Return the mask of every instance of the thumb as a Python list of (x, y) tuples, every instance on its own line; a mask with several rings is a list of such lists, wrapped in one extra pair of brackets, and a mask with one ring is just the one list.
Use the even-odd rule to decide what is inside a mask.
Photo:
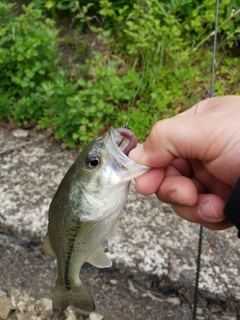
[(207, 117), (203, 114), (187, 114), (180, 116), (176, 116), (172, 118), (158, 121), (153, 127), (149, 135), (143, 145), (132, 150), (129, 155), (135, 162), (153, 167), (164, 167), (171, 163), (175, 157), (181, 158), (198, 159), (204, 161), (211, 161), (215, 156), (215, 152), (210, 150), (209, 146), (216, 140), (216, 128), (219, 128), (216, 116), (212, 116), (209, 112)]

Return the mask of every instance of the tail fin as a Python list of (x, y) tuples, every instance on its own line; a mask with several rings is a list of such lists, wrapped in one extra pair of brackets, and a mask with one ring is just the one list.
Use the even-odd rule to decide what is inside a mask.
[(87, 312), (91, 312), (95, 310), (95, 305), (93, 299), (89, 293), (87, 291), (82, 283), (78, 285), (73, 286), (69, 288), (61, 286), (57, 280), (55, 287), (55, 289), (53, 301), (53, 311), (56, 312), (62, 312), (69, 306), (74, 306), (83, 310)]

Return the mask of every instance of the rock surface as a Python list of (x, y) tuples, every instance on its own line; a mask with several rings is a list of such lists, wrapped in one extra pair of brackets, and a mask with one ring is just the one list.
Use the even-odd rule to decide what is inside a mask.
[[(124, 215), (120, 219), (118, 234), (108, 253), (114, 264), (113, 268), (101, 270), (86, 265), (80, 275), (85, 281), (97, 304), (97, 313), (86, 317), (69, 308), (62, 319), (107, 319), (111, 320), (130, 319), (191, 319), (192, 315), (191, 310), (193, 301), (199, 226), (183, 220), (174, 213), (170, 206), (159, 202), (155, 196), (145, 197), (137, 194), (132, 183)], [(59, 145), (41, 137), (45, 135), (28, 130), (28, 137), (16, 138), (11, 134), (11, 130), (1, 128), (0, 134), (0, 319), (51, 319), (51, 299), (56, 273), (56, 262), (43, 254), (41, 250), (41, 242), (47, 227), (47, 212), (52, 197), (64, 174), (77, 156), (77, 151), (62, 150)], [(235, 228), (223, 231), (212, 231), (204, 229), (203, 247), (199, 288), (200, 292), (198, 319), (238, 319), (240, 295), (240, 271), (239, 263), (240, 255), (239, 242)], [(16, 148), (20, 143), (22, 148)]]

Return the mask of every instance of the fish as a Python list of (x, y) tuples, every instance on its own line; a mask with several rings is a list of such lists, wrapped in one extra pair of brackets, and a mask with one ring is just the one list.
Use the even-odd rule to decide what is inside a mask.
[(106, 239), (110, 244), (117, 232), (118, 221), (127, 199), (130, 181), (148, 171), (150, 167), (136, 163), (128, 157), (128, 153), (137, 146), (137, 139), (134, 133), (128, 129), (122, 128), (115, 129), (111, 127), (106, 133), (94, 139), (78, 156), (63, 178), (50, 204), (48, 216), (48, 229), (43, 241), (42, 249), (47, 255), (57, 258), (57, 278), (54, 291), (52, 306), (54, 313), (61, 313), (69, 306), (74, 306), (88, 313), (95, 310), (94, 300), (79, 278), (79, 274), (83, 264), (87, 262), (98, 268), (112, 267), (112, 262), (104, 251), (102, 245)]

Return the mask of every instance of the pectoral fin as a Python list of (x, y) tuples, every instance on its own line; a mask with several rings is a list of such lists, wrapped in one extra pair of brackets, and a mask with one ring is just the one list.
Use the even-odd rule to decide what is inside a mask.
[(44, 252), (45, 253), (50, 256), (52, 257), (56, 257), (56, 255), (53, 249), (52, 248), (49, 237), (49, 234), (48, 231), (44, 238), (43, 243), (42, 249)]
[(108, 258), (106, 254), (100, 246), (94, 253), (87, 261), (89, 263), (99, 268), (111, 267), (112, 265), (112, 261)]
[(119, 220), (117, 219), (112, 226), (108, 235), (108, 243), (110, 246), (113, 242), (114, 237), (117, 235), (118, 223)]

